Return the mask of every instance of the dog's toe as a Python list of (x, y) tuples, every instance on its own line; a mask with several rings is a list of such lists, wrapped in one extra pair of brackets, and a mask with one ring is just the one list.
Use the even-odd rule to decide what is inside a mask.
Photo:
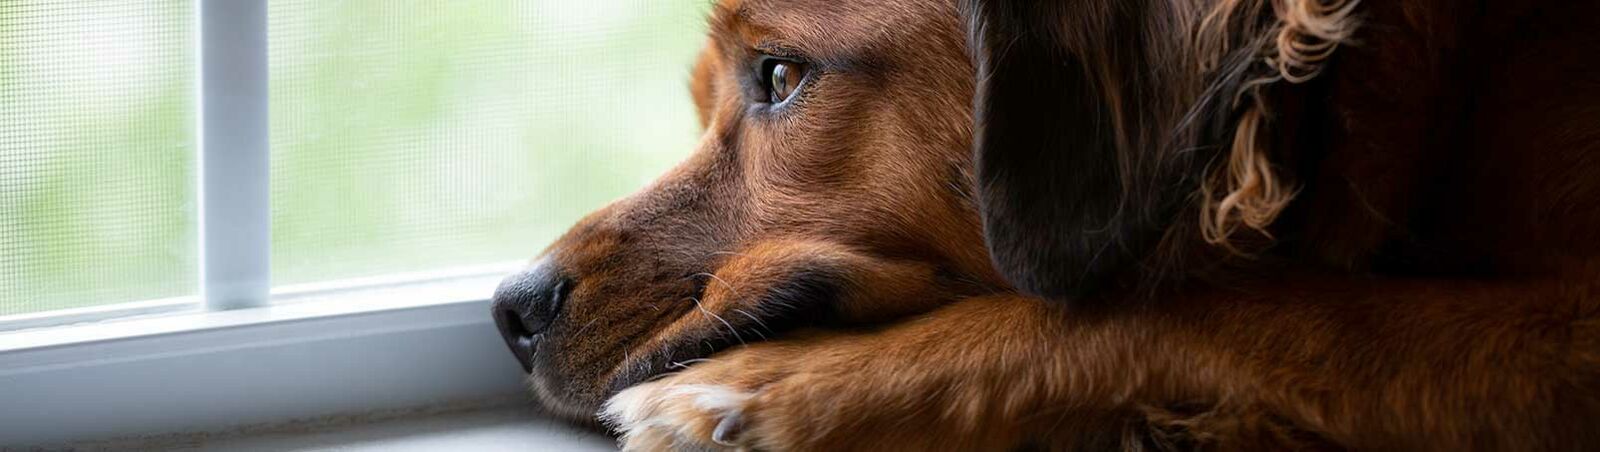
[(643, 384), (622, 391), (608, 401), (601, 415), (602, 419), (620, 433), (624, 449), (631, 450), (739, 449), (745, 409), (752, 398), (752, 394), (724, 385), (681, 382), (673, 377)]

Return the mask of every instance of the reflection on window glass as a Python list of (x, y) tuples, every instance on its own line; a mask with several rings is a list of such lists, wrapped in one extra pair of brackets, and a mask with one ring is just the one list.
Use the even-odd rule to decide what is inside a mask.
[(697, 140), (697, 124), (686, 84), (694, 57), (704, 38), (705, 0), (469, 0), (357, 1), (277, 0), (270, 2), (273, 280), (277, 285), (529, 259), (581, 215), (641, 186), (685, 155)]
[(194, 212), (193, 53), (193, 2), (154, 0), (0, 0), (0, 316), (189, 295), (195, 292)]

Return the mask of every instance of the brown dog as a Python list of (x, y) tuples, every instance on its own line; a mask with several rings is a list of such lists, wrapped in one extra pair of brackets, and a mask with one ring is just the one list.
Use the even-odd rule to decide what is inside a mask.
[(632, 449), (961, 450), (1144, 448), (1585, 449), (1600, 445), (1600, 248), (1600, 59), (1594, 2), (1464, 3), (1457, 1), (1200, 0), (954, 1), (723, 0), (713, 14), (711, 38), (695, 69), (692, 90), (706, 134), (693, 156), (644, 190), (587, 217), (496, 293), (495, 318), (545, 406), (579, 421), (602, 415)]

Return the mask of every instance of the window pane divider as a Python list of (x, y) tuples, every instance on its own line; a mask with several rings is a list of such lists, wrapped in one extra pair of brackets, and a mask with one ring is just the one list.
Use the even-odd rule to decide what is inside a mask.
[(266, 306), (270, 291), (270, 234), (268, 66), (267, 0), (197, 0), (199, 70), (198, 131), (200, 294), (209, 310), (224, 310)]

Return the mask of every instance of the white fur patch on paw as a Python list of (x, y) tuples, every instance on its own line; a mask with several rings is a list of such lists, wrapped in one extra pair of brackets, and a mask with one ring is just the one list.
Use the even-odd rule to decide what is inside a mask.
[[(642, 384), (622, 391), (608, 400), (599, 415), (601, 420), (621, 433), (624, 449), (640, 449), (666, 446), (679, 447), (708, 446), (711, 441), (724, 446), (732, 446), (730, 435), (735, 434), (746, 404), (753, 395), (726, 386), (706, 384), (688, 384), (670, 385), (656, 382)], [(663, 445), (663, 435), (677, 438)]]

